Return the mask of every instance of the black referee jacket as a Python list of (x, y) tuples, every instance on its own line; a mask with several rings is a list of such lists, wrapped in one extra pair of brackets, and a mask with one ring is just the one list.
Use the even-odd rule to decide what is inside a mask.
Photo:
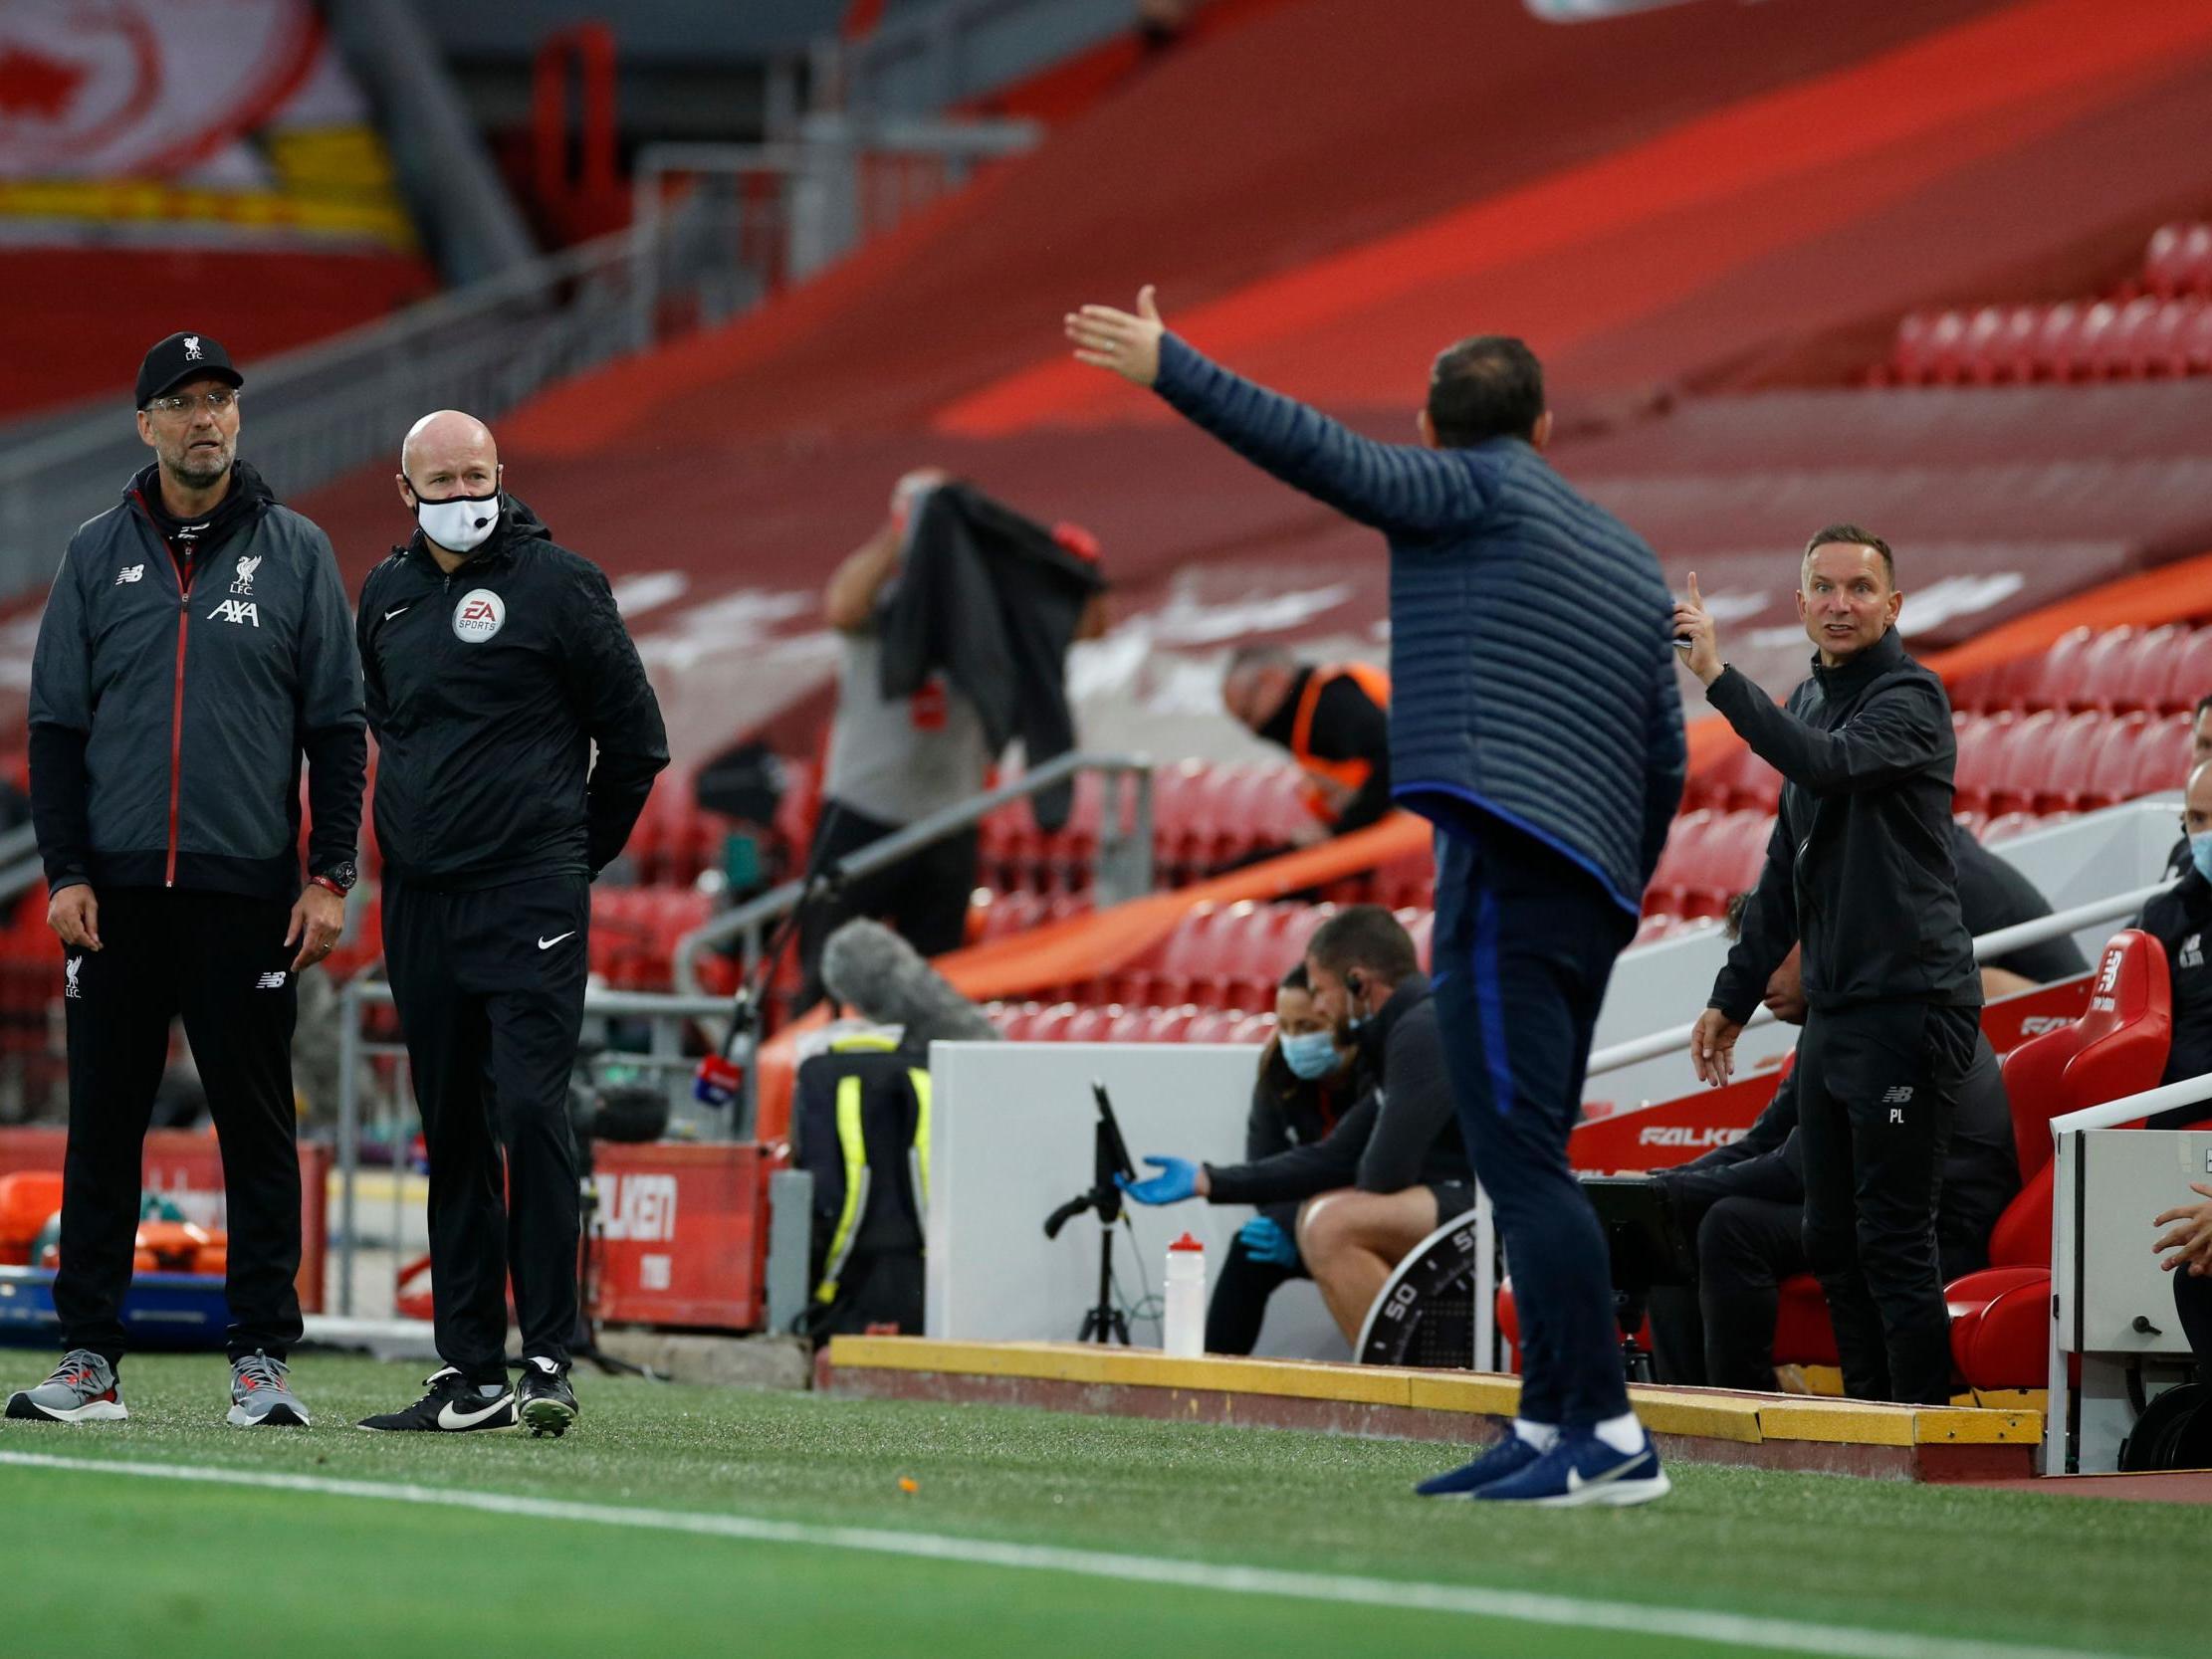
[(669, 753), (660, 709), (600, 568), (556, 543), (525, 503), (502, 494), (500, 526), (451, 576), (440, 570), (419, 532), (372, 571), (363, 586), (355, 625), (364, 675), (368, 726), (379, 746), (372, 817), (386, 869), (405, 883), (432, 889), (473, 890), (554, 875), (595, 874), (620, 852)]

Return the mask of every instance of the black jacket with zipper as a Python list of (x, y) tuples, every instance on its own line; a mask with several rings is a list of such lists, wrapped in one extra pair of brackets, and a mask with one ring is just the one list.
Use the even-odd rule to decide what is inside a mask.
[(594, 875), (622, 850), (668, 753), (660, 710), (602, 571), (589, 560), (556, 544), (525, 503), (503, 493), (496, 530), (450, 576), (440, 569), (420, 532), (371, 571), (362, 588), (356, 627), (365, 680), (369, 728), (380, 746), (373, 808), (377, 839), (387, 870), (405, 884), (464, 892), (556, 875)]
[(1785, 781), (1763, 872), (1708, 1004), (1738, 1023), (1748, 1018), (1793, 942), (1803, 941), (1804, 995), (1815, 1012), (1885, 1000), (1979, 1007), (1982, 1000), (1977, 968), (1959, 905), (1952, 851), (1952, 800), (1956, 747), (1948, 701), (1938, 677), (1908, 657), (1893, 627), (1875, 645), (1833, 670), (1818, 665), (1779, 710), (1756, 684), (1730, 667), (1707, 690), (1708, 701)]
[[(989, 751), (995, 757), (1017, 735), (1023, 740), (1025, 765), (1034, 768), (1074, 747), (1076, 731), (1064, 685), (1065, 657), (1089, 597), (1106, 587), (1094, 564), (1068, 550), (1046, 529), (969, 486), (951, 483), (925, 493), (908, 526), (900, 572), (877, 606), (882, 694), (890, 702), (912, 697), (938, 669), (979, 711)], [(1065, 824), (1072, 808), (1072, 781), (1037, 792), (1031, 810), (1040, 829), (1050, 833)]]
[(1360, 1032), (1357, 1080), (1363, 1094), (1324, 1138), (1242, 1165), (1209, 1166), (1210, 1202), (1270, 1206), (1345, 1187), (1388, 1194), (1425, 1183), (1467, 1182), (1472, 1179), (1446, 1072), (1437, 1010), (1428, 976), (1417, 973), (1400, 982)]
[(50, 594), (34, 657), (29, 711), (33, 813), (49, 886), (201, 889), (290, 902), (300, 892), (300, 773), (305, 758), (310, 806), (309, 873), (322, 874), (355, 858), (366, 755), (360, 673), (330, 541), (315, 523), (279, 505), (252, 467), (236, 462), (230, 492), (190, 551), (168, 540), (159, 518), (156, 467), (135, 475), (118, 505), (88, 521), (73, 536)]

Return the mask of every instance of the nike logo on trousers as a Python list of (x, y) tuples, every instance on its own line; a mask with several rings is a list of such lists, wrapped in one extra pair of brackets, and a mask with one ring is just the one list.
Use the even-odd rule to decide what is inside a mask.
[(568, 937), (573, 936), (575, 931), (570, 931), (549, 938), (541, 937), (538, 941), (538, 947), (542, 950), (548, 949)]

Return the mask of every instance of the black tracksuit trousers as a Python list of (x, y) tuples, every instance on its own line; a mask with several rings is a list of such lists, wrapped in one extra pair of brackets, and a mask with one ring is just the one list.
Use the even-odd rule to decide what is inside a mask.
[(1267, 1303), (1274, 1291), (1293, 1280), (1311, 1277), (1302, 1260), (1287, 1266), (1255, 1260), (1247, 1252), (1241, 1237), (1232, 1241), (1210, 1300), (1204, 1341), (1207, 1353), (1250, 1354), (1262, 1330)]
[(1978, 1010), (1900, 1000), (1810, 1012), (1799, 1048), (1800, 1124), (1807, 1194), (1804, 1221), (1805, 1254), (1825, 1291), (1849, 1396), (1940, 1405), (1950, 1397), (1951, 1362), (1947, 1314), (1936, 1239), (1936, 1215), (1943, 1160), (1959, 1091), (1975, 1052)]
[(233, 1358), (259, 1349), (281, 1359), (303, 1333), (296, 1280), (300, 1265), (302, 1199), (291, 1061), (297, 994), (285, 938), (291, 908), (287, 903), (198, 890), (97, 889), (99, 951), (71, 949), (65, 961), (70, 1103), (59, 1267), (53, 1293), (67, 1348), (92, 1349), (116, 1364), (125, 1349), (119, 1311), (130, 1282), (148, 1120), (167, 1059), (171, 1022), (181, 1015), (217, 1131), (224, 1173), (228, 1234), (228, 1348)]
[(435, 1338), (441, 1359), (481, 1384), (506, 1380), (507, 1283), (512, 1276), (525, 1357), (548, 1356), (565, 1368), (576, 1321), (580, 1210), (578, 1165), (568, 1107), (587, 971), (588, 881), (578, 874), (463, 892), (424, 890), (387, 876), (382, 898), (386, 960), (408, 1052), (427, 1144)]

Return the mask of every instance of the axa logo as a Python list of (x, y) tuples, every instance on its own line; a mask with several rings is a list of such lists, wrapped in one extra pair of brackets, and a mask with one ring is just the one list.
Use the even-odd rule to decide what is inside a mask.
[(82, 996), (80, 982), (80, 975), (85, 959), (82, 955), (67, 959), (65, 966), (65, 997), (79, 1000)]
[(118, 571), (113, 585), (135, 584), (143, 579), (145, 568), (143, 563), (121, 567)]
[(286, 982), (288, 975), (286, 971), (267, 971), (258, 975), (256, 982), (256, 989), (280, 989)]
[(186, 361), (203, 361), (203, 352), (200, 336), (187, 334), (183, 339)]
[(1684, 1148), (1688, 1147), (1705, 1148), (1729, 1144), (1742, 1138), (1744, 1130), (1718, 1126), (1651, 1126), (1640, 1131), (1638, 1143), (1642, 1145)]
[(234, 579), (231, 585), (231, 592), (250, 596), (254, 592), (253, 584), (263, 554), (250, 557), (242, 557), (238, 560)]
[(230, 599), (221, 602), (215, 610), (208, 613), (208, 620), (222, 620), (235, 624), (249, 624), (258, 629), (259, 624), (257, 603), (249, 600)]
[(606, 1174), (598, 1177), (603, 1217), (602, 1235), (605, 1239), (638, 1242), (672, 1242), (675, 1236), (679, 1184), (673, 1174), (635, 1173), (624, 1175)]
[(505, 617), (504, 600), (490, 589), (478, 588), (466, 593), (459, 602), (453, 616), (452, 627), (457, 637), (467, 643), (484, 643), (493, 638), (503, 628)]

